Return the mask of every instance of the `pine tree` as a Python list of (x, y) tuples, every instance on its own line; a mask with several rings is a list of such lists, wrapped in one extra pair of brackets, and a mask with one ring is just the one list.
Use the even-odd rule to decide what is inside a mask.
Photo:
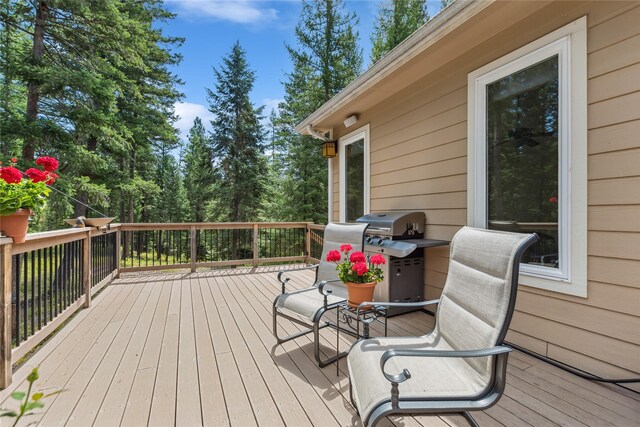
[(213, 197), (213, 187), (215, 180), (212, 155), (205, 129), (200, 117), (196, 117), (193, 125), (189, 132), (188, 142), (184, 156), (184, 168), (185, 172), (184, 183), (189, 209), (187, 219), (196, 222), (202, 222), (205, 218), (206, 207)]
[(157, 183), (162, 190), (157, 202), (153, 207), (154, 220), (160, 222), (183, 222), (187, 208), (187, 198), (183, 179), (176, 159), (169, 153), (165, 153), (160, 160)]
[(255, 81), (254, 72), (250, 69), (246, 59), (246, 53), (237, 41), (228, 56), (224, 58), (220, 67), (213, 69), (216, 82), (213, 90), (207, 89), (210, 111), (216, 116), (212, 123), (212, 145), (214, 158), (220, 174), (220, 179), (216, 187), (217, 203), (214, 207), (215, 220), (239, 222), (252, 221), (257, 218), (264, 187), (266, 171), (266, 163), (263, 153), (263, 131), (260, 121), (263, 107), (255, 108), (249, 97)]
[(372, 44), (371, 59), (371, 63), (375, 63), (419, 28), (429, 19), (426, 9), (426, 2), (423, 0), (391, 0), (381, 4), (378, 11), (377, 19), (371, 39)]
[[(103, 208), (123, 221), (144, 220), (149, 218), (149, 210), (141, 207), (148, 203), (155, 187), (156, 170), (162, 159), (161, 148), (175, 146), (178, 140), (176, 131), (172, 125), (174, 120), (173, 105), (182, 96), (175, 88), (181, 82), (167, 69), (181, 60), (172, 50), (182, 40), (165, 36), (156, 23), (173, 18), (158, 0), (132, 1), (41, 0), (34, 2), (19, 0), (3, 0), (0, 12), (3, 40), (9, 40), (11, 49), (2, 49), (0, 53), (0, 72), (2, 79), (0, 134), (7, 143), (2, 148), (3, 154), (22, 152), (22, 167), (29, 167), (35, 156), (50, 155), (60, 158), (62, 166), (62, 178), (55, 184), (84, 203)], [(68, 201), (60, 199), (56, 210), (66, 215)], [(73, 215), (88, 215), (86, 208), (76, 203)], [(55, 212), (49, 212), (46, 220), (56, 223)]]
[(283, 213), (287, 220), (323, 222), (327, 222), (327, 163), (321, 156), (320, 142), (308, 136), (300, 136), (295, 132), (294, 126), (335, 95), (359, 75), (362, 67), (362, 51), (358, 46), (357, 19), (355, 15), (347, 12), (341, 0), (317, 0), (304, 2), (300, 18), (295, 30), (297, 41), (297, 47), (286, 45), (293, 64), (293, 70), (285, 83), (285, 101), (280, 105), (279, 132), (287, 151), (285, 159), (286, 175), (283, 183), (285, 199)]

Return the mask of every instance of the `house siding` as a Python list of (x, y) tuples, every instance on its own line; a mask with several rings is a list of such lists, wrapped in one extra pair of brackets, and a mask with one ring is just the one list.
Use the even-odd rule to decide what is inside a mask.
[[(371, 135), (371, 210), (423, 210), (427, 215), (426, 233), (429, 238), (449, 239), (466, 223), (467, 183), (467, 77), (468, 73), (586, 14), (588, 27), (588, 298), (582, 298), (521, 286), (508, 340), (554, 358), (606, 377), (628, 377), (640, 373), (640, 27), (640, 5), (636, 2), (607, 3), (569, 2), (537, 10), (523, 23), (501, 32), (408, 87), (361, 113), (358, 125), (369, 123)], [(425, 272), (425, 294), (427, 298), (438, 297), (446, 280), (448, 264), (448, 248), (427, 249)], [(339, 192), (338, 159), (333, 159), (333, 220), (339, 219)], [(343, 129), (333, 129), (338, 137), (347, 132)]]

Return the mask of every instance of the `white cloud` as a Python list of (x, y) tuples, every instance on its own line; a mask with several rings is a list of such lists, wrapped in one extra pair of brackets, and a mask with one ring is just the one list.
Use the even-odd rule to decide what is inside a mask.
[(275, 20), (277, 17), (277, 10), (272, 8), (264, 7), (264, 2), (252, 0), (174, 0), (173, 3), (177, 5), (178, 9), (187, 16), (196, 17), (207, 17), (243, 24), (259, 24)]
[(190, 130), (196, 117), (200, 117), (206, 129), (210, 129), (210, 121), (215, 117), (204, 105), (200, 104), (184, 102), (179, 102), (174, 105), (175, 110), (175, 114), (179, 116), (179, 118), (174, 125), (180, 132), (182, 139), (186, 141)]
[(269, 117), (272, 111), (278, 111), (278, 107), (279, 103), (283, 102), (285, 99), (281, 99), (263, 98), (261, 105), (265, 107), (263, 111), (263, 118), (260, 123), (266, 128), (268, 128), (270, 123)]
[(261, 105), (264, 105), (265, 107), (263, 114), (267, 117), (270, 115), (271, 111), (276, 110), (276, 113), (278, 109), (278, 105), (282, 102), (284, 102), (284, 99), (280, 99), (264, 98)]

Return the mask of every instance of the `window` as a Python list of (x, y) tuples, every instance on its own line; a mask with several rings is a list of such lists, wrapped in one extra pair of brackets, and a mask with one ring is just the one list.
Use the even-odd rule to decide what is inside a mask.
[(369, 129), (368, 125), (347, 135), (339, 140), (340, 174), (340, 222), (353, 222), (362, 215), (369, 212)]
[(540, 241), (526, 252), (522, 260), (520, 280), (522, 284), (586, 297), (586, 19), (582, 18), (474, 72), (469, 75), (469, 129), (468, 222), (474, 226), (507, 231), (538, 233)]

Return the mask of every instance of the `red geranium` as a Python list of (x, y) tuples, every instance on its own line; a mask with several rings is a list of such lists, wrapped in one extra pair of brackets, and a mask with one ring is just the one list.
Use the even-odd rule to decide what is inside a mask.
[(47, 185), (51, 185), (55, 183), (55, 182), (59, 177), (60, 176), (55, 173), (51, 172), (46, 172), (47, 179), (46, 182)]
[(19, 183), (22, 179), (22, 173), (17, 168), (10, 166), (6, 167), (0, 168), (0, 178), (4, 180), (7, 184), (15, 184)]
[(558, 202), (558, 198), (554, 196), (553, 196), (548, 199), (548, 201), (551, 203), (556, 203)]
[(25, 171), (26, 175), (35, 183), (46, 181), (47, 181), (48, 177), (46, 172), (39, 169), (31, 168), (30, 168)]
[(352, 253), (349, 259), (352, 263), (355, 263), (366, 262), (366, 258), (364, 254), (361, 252), (357, 252), (357, 251)]
[(336, 250), (332, 250), (327, 253), (326, 260), (330, 262), (335, 262), (340, 261), (341, 257), (340, 253)]
[(358, 276), (362, 276), (370, 270), (365, 262), (359, 262), (354, 264), (352, 268), (356, 273)]
[(385, 262), (384, 258), (380, 254), (372, 256), (368, 262), (364, 253), (358, 251), (351, 253), (352, 246), (348, 244), (344, 244), (340, 246), (340, 251), (344, 252), (344, 255), (335, 250), (327, 252), (327, 261), (334, 262), (337, 264), (336, 268), (340, 280), (344, 282), (362, 283), (379, 282), (383, 280), (383, 272), (379, 265)]
[(384, 256), (380, 254), (375, 254), (370, 257), (370, 263), (374, 265), (378, 265), (385, 264), (386, 262)]
[(344, 244), (340, 246), (340, 251), (343, 252), (349, 252), (353, 249), (351, 245), (349, 244)]
[(42, 156), (36, 160), (36, 164), (41, 165), (45, 171), (49, 172), (53, 172), (54, 171), (58, 168), (59, 164), (58, 160), (54, 158), (46, 156)]

